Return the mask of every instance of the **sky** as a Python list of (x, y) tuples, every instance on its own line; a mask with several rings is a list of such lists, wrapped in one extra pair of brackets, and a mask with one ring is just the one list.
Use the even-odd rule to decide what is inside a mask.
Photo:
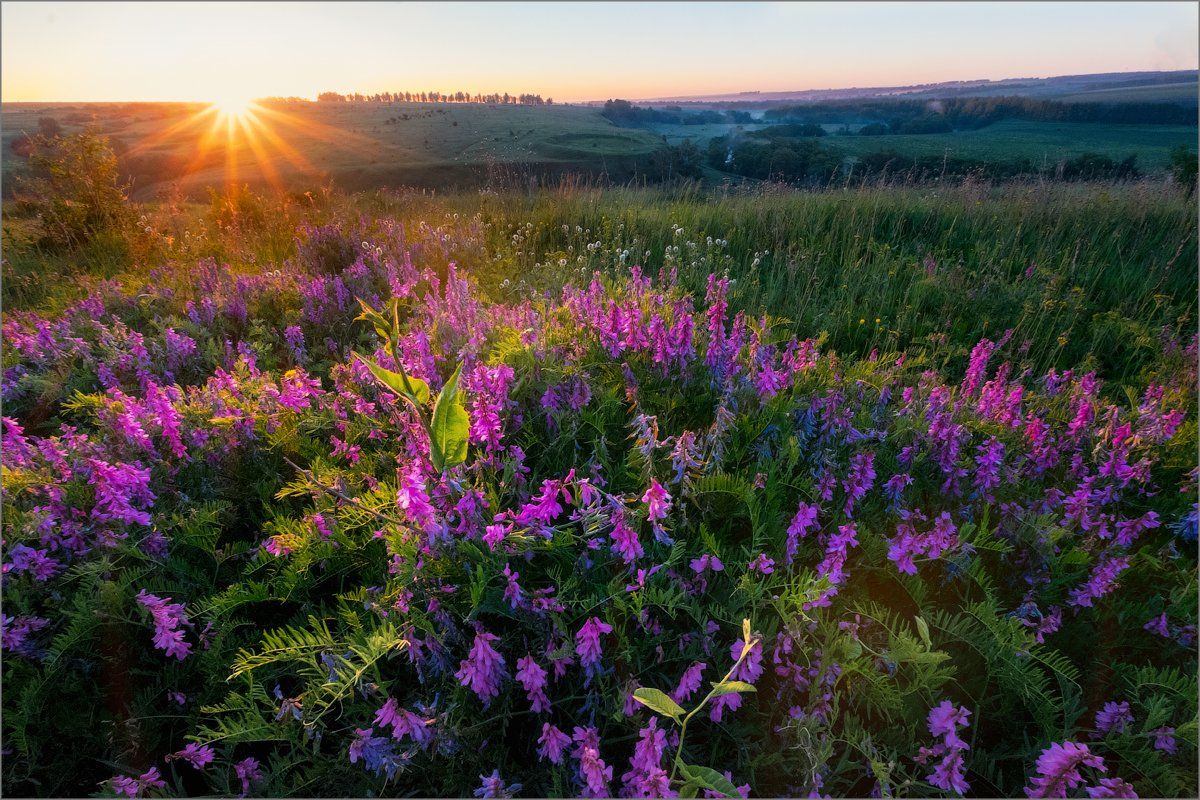
[(565, 101), (719, 93), (901, 85), (982, 78), (1031, 77), (1118, 71), (1194, 69), (1198, 66), (1198, 15), (1196, 3), (1109, 2), (1067, 3), (372, 3), (70, 3), (5, 1), (0, 8), (0, 99), (6, 101), (213, 100), (268, 96), (314, 97), (319, 91), (444, 91), (535, 93)]

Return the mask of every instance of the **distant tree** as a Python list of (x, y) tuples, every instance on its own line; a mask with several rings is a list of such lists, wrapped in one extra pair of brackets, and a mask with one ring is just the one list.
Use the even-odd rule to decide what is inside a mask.
[(655, 151), (651, 158), (651, 172), (652, 178), (660, 181), (687, 180), (699, 179), (702, 175), (702, 156), (700, 151), (691, 139), (686, 139), (677, 146), (667, 146)]

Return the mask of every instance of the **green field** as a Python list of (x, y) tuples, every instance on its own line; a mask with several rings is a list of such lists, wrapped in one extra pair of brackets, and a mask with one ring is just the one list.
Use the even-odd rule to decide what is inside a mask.
[[(331, 182), (347, 190), (403, 185), (436, 186), (479, 186), (503, 174), (523, 182), (535, 175), (552, 180), (567, 173), (603, 174), (618, 182), (646, 174), (649, 156), (666, 144), (676, 145), (689, 138), (703, 149), (711, 138), (761, 129), (761, 124), (659, 125), (649, 129), (618, 127), (602, 116), (597, 107), (570, 106), (294, 103), (262, 107), (240, 130), (199, 104), (13, 104), (4, 106), (3, 163), (5, 183), (24, 168), (24, 159), (14, 155), (13, 144), (26, 132), (37, 132), (40, 117), (52, 117), (69, 133), (91, 125), (110, 138), (131, 181), (135, 198), (148, 199), (174, 187), (194, 196), (231, 182), (263, 188), (302, 190)], [(926, 135), (838, 136), (841, 124), (825, 126), (831, 135), (820, 141), (852, 158), (879, 152), (1008, 162), (1022, 160), (1049, 165), (1090, 152), (1119, 160), (1135, 154), (1140, 170), (1153, 173), (1167, 169), (1171, 148), (1196, 145), (1196, 127), (1174, 126), (1028, 122), (1008, 120), (978, 130)], [(706, 166), (705, 177), (718, 182), (726, 176)]]
[[(1139, 168), (1145, 171), (1158, 171), (1168, 167), (1170, 150), (1180, 145), (1196, 147), (1197, 128), (1187, 126), (1131, 125), (1080, 123), (1054, 123), (1005, 120), (979, 130), (917, 135), (845, 136), (830, 135), (820, 140), (823, 145), (842, 150), (852, 156), (889, 151), (912, 156), (944, 156), (956, 158), (1002, 161), (1028, 160), (1049, 165), (1087, 153), (1105, 155), (1115, 160), (1136, 154)], [(711, 138), (737, 132), (742, 133), (764, 129), (762, 125), (709, 124), (693, 126), (675, 125), (657, 126), (654, 130), (673, 144), (689, 138), (702, 146)], [(842, 126), (825, 126), (832, 133)]]
[[(469, 182), (479, 174), (506, 165), (520, 165), (551, 172), (585, 169), (623, 171), (627, 160), (644, 157), (662, 144), (660, 138), (648, 132), (616, 127), (592, 108), (568, 106), (496, 106), (476, 104), (353, 104), (298, 103), (262, 108), (244, 134), (230, 138), (226, 130), (204, 106), (176, 104), (5, 105), (4, 152), (10, 157), (12, 141), (26, 131), (37, 131), (38, 117), (53, 116), (70, 132), (91, 123), (112, 139), (134, 179), (136, 195), (146, 197), (176, 180), (185, 191), (223, 183), (231, 170), (238, 181), (257, 186), (273, 183), (307, 188), (330, 178), (346, 189), (410, 183), (427, 184)], [(5, 157), (5, 171), (19, 167), (19, 160)]]
[(1177, 83), (1142, 86), (1095, 89), (1075, 93), (1056, 98), (1064, 102), (1116, 103), (1125, 102), (1169, 102), (1195, 106), (1198, 101), (1198, 85), (1194, 82), (1181, 82)]
[(1180, 145), (1195, 147), (1197, 134), (1196, 127), (1180, 126), (1033, 122), (1006, 120), (982, 129), (941, 134), (912, 135), (852, 136), (831, 138), (826, 141), (855, 155), (891, 150), (917, 156), (931, 155), (986, 160), (1012, 161), (1023, 159), (1050, 164), (1087, 153), (1095, 153), (1117, 159), (1136, 154), (1139, 167), (1144, 170), (1157, 170), (1167, 167), (1171, 149)]

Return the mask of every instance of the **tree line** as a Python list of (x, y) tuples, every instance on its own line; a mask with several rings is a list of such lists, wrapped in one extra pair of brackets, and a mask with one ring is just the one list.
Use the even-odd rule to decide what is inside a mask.
[(367, 103), (391, 104), (398, 103), (465, 103), (511, 105), (553, 105), (553, 98), (544, 98), (539, 94), (529, 93), (511, 94), (507, 92), (501, 93), (474, 93), (459, 91), (451, 93), (445, 93), (437, 91), (420, 91), (386, 92), (366, 94), (356, 92), (347, 94), (330, 91), (320, 92), (317, 98), (318, 102)]
[(747, 111), (702, 109), (694, 111), (685, 111), (679, 106), (668, 106), (661, 108), (641, 107), (622, 99), (608, 99), (600, 113), (615, 124), (625, 127), (637, 127), (646, 125), (663, 124), (696, 125), (718, 123), (728, 123), (745, 124), (753, 121), (752, 115)]
[(767, 109), (763, 115), (766, 120), (792, 123), (815, 122), (852, 122), (872, 120), (870, 133), (931, 133), (979, 129), (1005, 119), (1049, 122), (1178, 125), (1197, 125), (1197, 107), (1168, 103), (1140, 102), (1118, 103), (1074, 103), (1015, 96), (1000, 97), (967, 97), (932, 100), (894, 100), (832, 101), (818, 104), (788, 105)]
[[(1129, 180), (1141, 176), (1135, 154), (1119, 160), (1103, 154), (1087, 153), (1045, 164), (1025, 158), (1007, 160), (966, 158), (934, 155), (910, 155), (887, 150), (851, 157), (844, 151), (811, 138), (765, 139), (743, 135), (737, 137), (723, 136), (710, 139), (704, 159), (711, 168), (749, 178), (817, 186), (853, 178), (895, 177), (913, 181), (968, 177), (995, 182), (1016, 178), (1032, 177), (1068, 181), (1091, 180)], [(1191, 191), (1196, 182), (1195, 153), (1181, 147), (1172, 157), (1172, 172), (1176, 180)]]

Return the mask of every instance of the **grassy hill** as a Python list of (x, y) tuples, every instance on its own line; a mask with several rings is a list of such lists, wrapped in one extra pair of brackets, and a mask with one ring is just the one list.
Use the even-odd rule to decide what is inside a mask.
[(228, 176), (254, 186), (277, 184), (286, 188), (307, 188), (330, 179), (347, 189), (399, 184), (450, 185), (467, 182), (491, 169), (518, 166), (550, 175), (567, 171), (603, 171), (622, 176), (661, 144), (661, 138), (647, 132), (616, 127), (591, 107), (555, 106), (297, 103), (263, 106), (237, 132), (241, 122), (223, 119), (200, 104), (17, 104), (5, 106), (3, 140), (6, 176), (23, 165), (13, 155), (12, 144), (24, 132), (37, 132), (39, 118), (51, 116), (69, 132), (91, 124), (111, 138), (139, 196), (149, 196), (177, 181), (185, 192), (224, 182)]

